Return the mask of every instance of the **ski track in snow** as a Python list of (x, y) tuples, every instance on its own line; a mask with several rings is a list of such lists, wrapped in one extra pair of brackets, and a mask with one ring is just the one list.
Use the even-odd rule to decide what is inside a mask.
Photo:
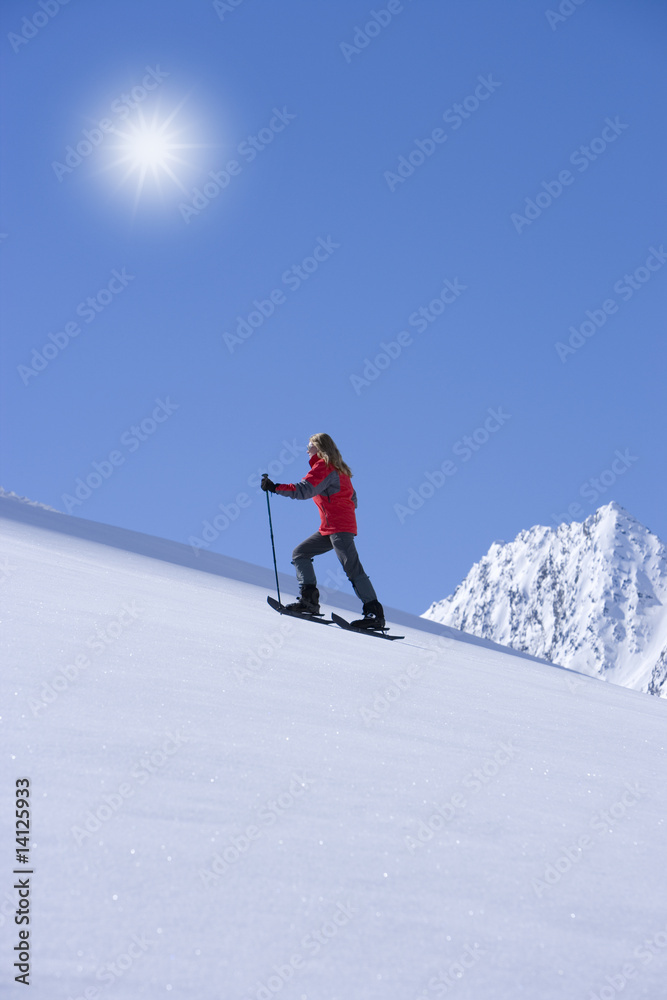
[[(3, 499), (0, 506), (4, 568), (0, 589), (4, 610), (2, 852), (5, 864), (0, 972), (6, 996), (24, 996), (13, 980), (16, 892), (12, 889), (14, 780), (28, 775), (32, 792), (31, 997), (35, 1000), (196, 998), (200, 1000), (436, 1000), (588, 999), (635, 969), (622, 991), (627, 999), (664, 997), (667, 922), (665, 864), (665, 702), (527, 658), (408, 615), (389, 617), (389, 624), (422, 650), (279, 617), (265, 603), (272, 572), (219, 558), (201, 569), (179, 564), (172, 544), (138, 535), (132, 552), (125, 532), (84, 522)], [(323, 610), (350, 610), (356, 603), (339, 594)]]

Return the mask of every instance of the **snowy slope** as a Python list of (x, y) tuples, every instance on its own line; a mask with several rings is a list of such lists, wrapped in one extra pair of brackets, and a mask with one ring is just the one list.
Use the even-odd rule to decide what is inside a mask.
[(554, 529), (540, 526), (521, 532), (512, 543), (494, 543), (485, 557), (475, 565), (453, 595), (430, 606), (425, 617), (575, 669), (636, 690), (667, 696), (667, 550), (664, 543), (613, 501), (581, 523), (563, 524)]
[(4, 663), (1, 683), (3, 772), (2, 799), (4, 878), (0, 972), (5, 997), (27, 995), (12, 980), (16, 891), (12, 889), (14, 779), (29, 776), (33, 792), (32, 1000), (156, 1000), (167, 997), (203, 1000), (369, 1000), (589, 998), (633, 971), (625, 997), (663, 997), (667, 944), (663, 853), (666, 816), (665, 703), (514, 654), (417, 618), (400, 628), (407, 640), (397, 644), (279, 617), (266, 606), (262, 571), (229, 560), (229, 575), (168, 561), (169, 542), (105, 530), (106, 544), (90, 540), (80, 521), (0, 500)]

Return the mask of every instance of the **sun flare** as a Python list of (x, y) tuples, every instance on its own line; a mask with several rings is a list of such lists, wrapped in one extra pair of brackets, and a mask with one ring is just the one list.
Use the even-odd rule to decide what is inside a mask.
[(148, 126), (144, 129), (138, 130), (127, 142), (127, 159), (138, 169), (163, 169), (168, 166), (171, 155), (171, 145), (168, 136), (160, 129), (153, 126)]
[(182, 192), (187, 193), (182, 177), (195, 168), (191, 151), (203, 148), (202, 144), (186, 141), (188, 129), (186, 125), (176, 126), (175, 120), (185, 102), (181, 102), (168, 116), (161, 116), (157, 108), (149, 120), (140, 108), (134, 119), (117, 126), (114, 131), (116, 142), (107, 147), (115, 154), (106, 169), (120, 169), (119, 187), (131, 181), (135, 184), (135, 206), (150, 186), (154, 192), (163, 193), (164, 184), (168, 188), (174, 185)]

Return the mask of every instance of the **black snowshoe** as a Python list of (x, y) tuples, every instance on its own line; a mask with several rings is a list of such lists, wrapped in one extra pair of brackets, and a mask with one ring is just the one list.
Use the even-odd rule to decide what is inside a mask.
[(350, 622), (351, 627), (358, 629), (381, 630), (385, 628), (385, 620), (383, 606), (376, 600), (364, 603), (363, 607), (363, 618)]
[(300, 585), (300, 596), (299, 600), (290, 604), (285, 606), (285, 610), (290, 613), (299, 614), (316, 615), (320, 615), (319, 596), (319, 592), (316, 585)]

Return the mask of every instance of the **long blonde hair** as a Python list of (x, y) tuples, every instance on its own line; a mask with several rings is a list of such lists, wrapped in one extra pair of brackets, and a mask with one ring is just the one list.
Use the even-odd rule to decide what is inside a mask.
[(318, 456), (338, 471), (350, 477), (354, 474), (343, 460), (339, 450), (332, 438), (327, 433), (317, 433), (310, 436), (309, 443), (316, 448)]

